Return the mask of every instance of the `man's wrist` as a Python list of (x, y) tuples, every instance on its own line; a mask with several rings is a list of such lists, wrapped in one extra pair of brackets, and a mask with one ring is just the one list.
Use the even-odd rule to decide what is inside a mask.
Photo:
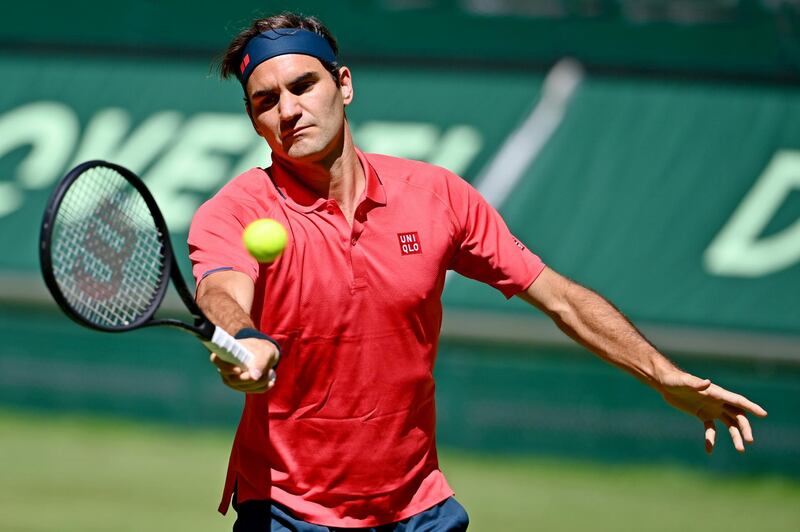
[(250, 327), (246, 327), (239, 330), (233, 337), (238, 340), (247, 339), (258, 339), (265, 340), (273, 344), (277, 349), (280, 356), (281, 348), (279, 343), (273, 338), (257, 329)]
[(656, 388), (661, 389), (665, 386), (674, 381), (674, 377), (676, 373), (683, 373), (683, 371), (677, 367), (665, 357), (659, 353), (652, 360), (651, 373), (650, 378)]

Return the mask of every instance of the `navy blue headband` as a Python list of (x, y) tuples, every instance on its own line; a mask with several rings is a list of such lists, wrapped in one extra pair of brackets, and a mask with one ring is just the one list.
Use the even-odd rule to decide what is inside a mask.
[(286, 28), (265, 31), (255, 36), (248, 42), (243, 50), (239, 79), (244, 86), (255, 68), (264, 61), (280, 55), (291, 54), (301, 54), (316, 57), (325, 63), (332, 64), (336, 62), (336, 57), (330, 45), (324, 37), (312, 31), (298, 28)]

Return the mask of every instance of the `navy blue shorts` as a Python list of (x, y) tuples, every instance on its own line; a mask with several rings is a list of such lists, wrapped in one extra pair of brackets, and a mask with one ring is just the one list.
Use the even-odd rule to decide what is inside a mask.
[(432, 508), (398, 522), (371, 528), (345, 528), (329, 527), (308, 523), (296, 517), (284, 506), (266, 501), (248, 501), (238, 504), (234, 501), (234, 507), (237, 513), (237, 519), (233, 527), (233, 532), (330, 532), (343, 531), (376, 532), (462, 532), (467, 530), (469, 519), (465, 510), (454, 498), (450, 497)]

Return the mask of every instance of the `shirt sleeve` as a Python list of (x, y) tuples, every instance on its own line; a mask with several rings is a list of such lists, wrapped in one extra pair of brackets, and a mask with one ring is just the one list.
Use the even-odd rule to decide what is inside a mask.
[(460, 231), (456, 241), (455, 252), (448, 268), (470, 278), (487, 284), (499, 290), (506, 298), (510, 298), (520, 292), (527, 289), (544, 269), (545, 265), (540, 258), (529, 250), (510, 231), (500, 215), (470, 184), (454, 174), (449, 174), (447, 178), (450, 203)]
[(257, 261), (249, 255), (242, 241), (242, 234), (247, 222), (244, 218), (244, 213), (238, 212), (235, 207), (213, 198), (200, 207), (193, 218), (188, 237), (189, 256), (192, 264), (192, 271), (197, 285), (208, 275), (217, 271), (230, 270), (238, 271), (247, 274), (255, 283), (259, 271)]

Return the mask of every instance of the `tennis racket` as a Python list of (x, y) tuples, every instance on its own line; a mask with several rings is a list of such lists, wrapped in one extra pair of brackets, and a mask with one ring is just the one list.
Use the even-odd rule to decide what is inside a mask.
[[(133, 172), (116, 164), (95, 160), (83, 163), (71, 170), (57, 185), (46, 208), (40, 234), (40, 263), (45, 283), (60, 308), (74, 321), (91, 329), (109, 332), (122, 332), (152, 326), (169, 326), (191, 333), (224, 361), (249, 369), (254, 360), (253, 355), (227, 332), (210, 322), (194, 301), (176, 264), (165, 221), (154, 199), (142, 181)], [(169, 278), (194, 320), (192, 324), (173, 318), (159, 319), (153, 317), (165, 298)], [(274, 372), (270, 370), (270, 379), (274, 379)]]

